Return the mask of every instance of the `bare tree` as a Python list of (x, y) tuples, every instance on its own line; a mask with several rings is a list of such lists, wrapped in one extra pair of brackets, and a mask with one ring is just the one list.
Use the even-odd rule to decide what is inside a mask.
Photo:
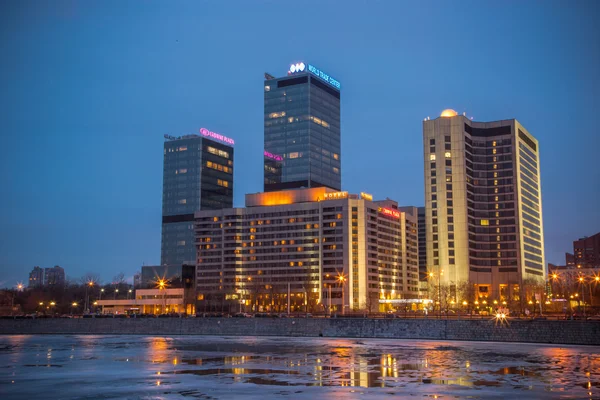
[(88, 272), (79, 279), (79, 283), (82, 285), (88, 285), (92, 281), (94, 285), (101, 285), (101, 279), (99, 275), (95, 273), (89, 272)]
[(113, 277), (113, 284), (117, 285), (124, 284), (126, 283), (125, 278), (125, 274), (122, 272), (119, 273)]

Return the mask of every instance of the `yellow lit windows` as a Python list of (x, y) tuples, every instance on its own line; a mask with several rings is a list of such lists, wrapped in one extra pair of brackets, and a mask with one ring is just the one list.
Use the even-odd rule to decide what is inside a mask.
[(500, 233), (500, 228), (496, 228), (496, 233)]
[(497, 204), (495, 204), (495, 208), (496, 210), (499, 209), (499, 205)]
[(229, 187), (229, 182), (225, 180), (218, 179), (217, 182), (218, 185), (224, 187)]
[(188, 149), (187, 146), (181, 146), (176, 150), (181, 151), (186, 151)]
[(333, 167), (333, 171), (335, 174), (339, 174), (340, 172), (339, 173), (339, 168), (335, 167)]
[(232, 174), (233, 172), (232, 168), (222, 165), (221, 164), (209, 161), (207, 161), (206, 166), (209, 168), (224, 172)]
[(177, 241), (177, 246), (185, 246), (185, 242), (186, 244), (185, 240), (180, 240), (182, 241)]
[(495, 148), (492, 150), (492, 154), (496, 154), (496, 150)]
[(451, 153), (449, 152), (445, 152), (445, 158), (451, 158)]
[(289, 153), (289, 154), (288, 158), (292, 159), (299, 158), (299, 156), (300, 156), (298, 152), (293, 152)]
[(495, 196), (495, 200), (496, 202), (499, 201), (499, 197), (497, 196)]
[(294, 118), (292, 117), (288, 117), (288, 123), (292, 123), (294, 120)]
[(498, 177), (498, 173), (496, 172), (494, 172), (494, 178), (497, 178)]
[(498, 192), (498, 188), (495, 188), (494, 191), (495, 194), (499, 193)]
[(494, 185), (497, 186), (498, 184), (498, 180), (494, 180)]
[(497, 162), (497, 158), (495, 155), (493, 158), (493, 162)]
[(497, 142), (495, 141), (494, 142), (493, 140), (492, 145), (494, 148), (497, 144)]
[(181, 168), (177, 170), (176, 169), (176, 174), (183, 174), (187, 173), (187, 169), (185, 168)]
[(496, 212), (495, 215), (497, 218), (501, 215), (500, 214), (499, 212)]
[(290, 262), (289, 264), (291, 268), (292, 267), (294, 266), (294, 262)]
[(483, 220), (483, 219), (480, 221), (480, 225), (483, 226), (489, 226), (489, 220)]
[(430, 154), (430, 161), (435, 161), (436, 159), (436, 155), (434, 154)]
[(185, 199), (182, 199), (178, 200), (178, 203), (181, 204), (186, 204), (187, 202), (187, 200)]
[(229, 158), (229, 153), (225, 151), (209, 146), (207, 146), (207, 151), (212, 154), (220, 156), (225, 158)]
[(277, 118), (284, 117), (286, 115), (285, 111), (280, 111), (282, 112), (274, 112), (270, 114), (269, 113), (269, 118)]
[(339, 155), (335, 153), (333, 153), (333, 157), (335, 160), (339, 160)]
[(493, 167), (493, 169), (497, 169), (497, 164), (494, 164)]
[(501, 236), (496, 236), (496, 240), (499, 241), (501, 240)]

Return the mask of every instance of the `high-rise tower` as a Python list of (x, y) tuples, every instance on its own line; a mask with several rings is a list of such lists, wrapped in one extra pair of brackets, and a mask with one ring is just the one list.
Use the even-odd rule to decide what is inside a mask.
[(264, 91), (264, 192), (298, 188), (327, 187), (341, 191), (341, 147), (340, 124), (340, 83), (327, 74), (310, 64), (298, 63), (291, 66), (286, 77), (278, 78), (265, 74)]
[(515, 119), (490, 122), (474, 122), (452, 110), (445, 110), (438, 119), (423, 121), (423, 141), (424, 149), (427, 256), (428, 278), (452, 286), (467, 281), (474, 286), (476, 297), (517, 298), (525, 282), (545, 279), (539, 148), (538, 141)]
[(187, 262), (195, 265), (196, 249), (194, 242), (194, 212), (200, 210), (210, 210), (233, 207), (233, 139), (201, 127), (199, 135), (189, 135), (178, 137), (165, 135), (163, 179), (163, 198), (161, 256), (161, 265), (180, 265)]

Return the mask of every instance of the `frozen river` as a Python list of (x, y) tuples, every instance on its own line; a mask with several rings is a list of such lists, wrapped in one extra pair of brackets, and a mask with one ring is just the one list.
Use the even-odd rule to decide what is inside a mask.
[(312, 338), (179, 336), (169, 337), (126, 336), (0, 336), (0, 399), (104, 399), (119, 398), (142, 399), (268, 399), (272, 398), (317, 400), (326, 398), (387, 399), (396, 397), (417, 398), (496, 398), (500, 399), (577, 398), (600, 398), (600, 347), (563, 346), (527, 344), (398, 340)]

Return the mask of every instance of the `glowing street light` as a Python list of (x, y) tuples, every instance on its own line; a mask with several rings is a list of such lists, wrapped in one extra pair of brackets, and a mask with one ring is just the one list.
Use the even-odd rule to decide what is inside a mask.
[(339, 274), (337, 278), (338, 282), (341, 284), (342, 288), (342, 315), (346, 314), (345, 313), (345, 281), (347, 280), (345, 276), (343, 274)]

